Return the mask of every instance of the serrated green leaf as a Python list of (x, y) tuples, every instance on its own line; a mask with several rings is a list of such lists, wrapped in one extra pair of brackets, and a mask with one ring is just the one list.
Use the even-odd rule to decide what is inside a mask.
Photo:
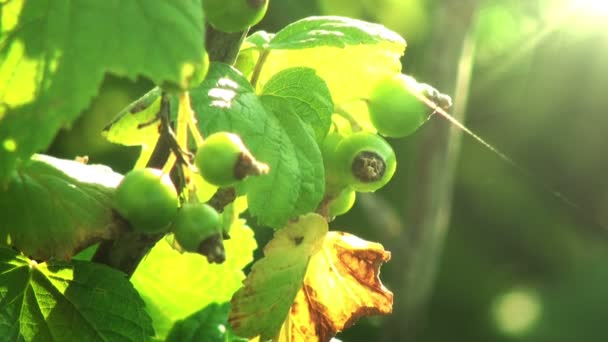
[[(292, 184), (276, 184), (272, 185), (288, 189), (290, 193), (274, 190), (273, 196), (275, 200), (281, 197), (287, 199), (294, 194), (299, 195), (292, 211), (293, 215), (299, 215), (313, 211), (321, 200), (325, 191), (325, 176), (322, 157), (319, 147), (314, 139), (314, 133), (311, 128), (302, 121), (292, 106), (290, 101), (283, 97), (262, 96), (261, 99), (264, 106), (269, 113), (273, 113), (280, 123), (290, 140), (296, 155), (297, 168), (300, 174), (299, 182)], [(256, 195), (266, 193), (264, 196), (249, 196), (249, 211), (254, 212), (262, 212), (273, 215), (277, 215), (281, 213), (275, 213), (272, 204), (268, 202), (269, 197), (266, 188), (268, 184), (253, 181), (248, 188)], [(275, 167), (280, 168), (281, 164)]]
[(304, 49), (322, 46), (329, 46), (343, 48), (349, 45), (371, 45), (386, 42), (393, 42), (399, 44), (404, 44), (403, 38), (394, 32), (381, 25), (350, 18), (335, 16), (318, 16), (301, 19), (287, 26), (278, 32), (268, 43), (271, 49)]
[(102, 131), (102, 135), (110, 142), (127, 146), (140, 146), (141, 150), (136, 167), (143, 166), (148, 161), (154, 150), (160, 135), (160, 120), (157, 116), (159, 112), (161, 103), (161, 89), (156, 87), (124, 108)]
[(210, 342), (245, 342), (249, 340), (236, 336), (230, 327), (227, 322), (228, 316), (230, 309), (230, 302), (220, 304), (218, 303), (212, 303), (203, 309), (183, 320), (176, 323), (171, 330), (165, 342), (197, 342), (201, 341)]
[(380, 25), (348, 18), (331, 16), (327, 17), (311, 17), (292, 23), (277, 33), (270, 41), (267, 48), (269, 53), (260, 74), (256, 89), (263, 89), (272, 77), (282, 70), (294, 67), (308, 67), (314, 69), (317, 75), (324, 80), (329, 89), (336, 108), (348, 110), (362, 128), (369, 131), (376, 131), (369, 120), (366, 101), (375, 82), (387, 75), (393, 75), (401, 71), (400, 57), (404, 54), (406, 44), (404, 39), (394, 32)]
[(333, 105), (330, 92), (325, 83), (316, 73), (314, 69), (302, 67), (296, 67), (284, 70), (274, 75), (265, 85), (261, 92), (264, 97), (278, 97), (284, 99), (290, 104), (293, 109), (293, 113), (299, 116), (304, 122), (312, 127), (315, 133), (316, 140), (318, 143), (322, 142), (329, 129), (331, 122), (331, 115), (333, 112)]
[(278, 333), (287, 315), (297, 293), (302, 286), (310, 256), (320, 249), (323, 239), (328, 231), (327, 223), (324, 218), (316, 214), (309, 214), (300, 217), (297, 221), (276, 232), (273, 239), (264, 247), (264, 257), (254, 264), (244, 283), (244, 287), (235, 293), (231, 301), (232, 309), (229, 318), (229, 322), (238, 335), (249, 338), (260, 336), (260, 340), (264, 341), (274, 338)]
[(152, 323), (145, 311), (143, 302), (124, 274), (105, 266), (84, 261), (37, 263), (21, 256), (6, 248), (0, 248), (0, 336), (7, 341), (55, 341), (59, 342), (84, 341), (148, 341), (153, 332)]
[(130, 104), (120, 112), (112, 122), (108, 124), (102, 133), (107, 140), (113, 143), (129, 146), (142, 146), (148, 149), (152, 149), (158, 139), (160, 120), (154, 121), (160, 109), (161, 95), (161, 89), (156, 87), (135, 101)]
[(0, 36), (0, 182), (6, 180), (17, 161), (47, 147), (59, 129), (71, 123), (87, 105), (95, 94), (106, 72), (134, 79), (142, 74), (160, 85), (164, 81), (181, 85), (187, 84), (191, 76), (205, 66), (204, 25), (201, 0), (150, 0), (145, 2), (123, 1), (16, 0), (2, 3)]
[(314, 141), (314, 135), (295, 115), (283, 113), (286, 118), (279, 118), (273, 110), (266, 109), (247, 80), (235, 69), (225, 64), (212, 63), (206, 79), (201, 85), (190, 92), (193, 108), (196, 113), (199, 127), (205, 136), (215, 132), (226, 131), (237, 133), (257, 159), (269, 165), (271, 172), (267, 175), (247, 178), (240, 188), (240, 192), (247, 194), (250, 212), (263, 224), (273, 227), (281, 227), (290, 219), (304, 213), (315, 210), (323, 195), (324, 178), (322, 168), (308, 168), (307, 165), (320, 158), (320, 153)]
[(176, 321), (185, 318), (211, 303), (228, 301), (236, 290), (240, 287), (244, 276), (242, 269), (253, 260), (253, 252), (257, 246), (251, 230), (245, 226), (243, 220), (237, 220), (230, 229), (231, 239), (224, 241), (226, 253), (226, 261), (222, 264), (209, 264), (204, 256), (191, 253), (180, 254), (170, 246), (166, 239), (159, 241), (149, 254), (142, 261), (131, 279), (135, 287), (143, 298), (154, 323), (156, 338), (163, 339)]
[(50, 258), (67, 259), (83, 248), (97, 241), (111, 238), (125, 228), (121, 220), (115, 220), (112, 210), (112, 200), (113, 190), (122, 179), (121, 175), (113, 172), (109, 167), (101, 165), (87, 165), (79, 162), (59, 159), (43, 155), (34, 155), (31, 160), (21, 163), (4, 186), (0, 188), (0, 243), (7, 243), (17, 248), (27, 255), (38, 260), (46, 260)]

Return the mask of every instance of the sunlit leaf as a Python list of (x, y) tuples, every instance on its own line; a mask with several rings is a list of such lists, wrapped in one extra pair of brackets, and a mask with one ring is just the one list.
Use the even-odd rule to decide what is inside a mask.
[(160, 136), (160, 119), (158, 115), (160, 110), (161, 102), (161, 89), (156, 87), (136, 100), (120, 111), (113, 121), (106, 125), (101, 134), (110, 142), (127, 146), (141, 146), (140, 155), (136, 163), (136, 167), (144, 167), (149, 160)]
[(143, 146), (144, 149), (152, 149), (154, 146), (159, 136), (159, 128), (160, 120), (155, 120), (160, 109), (161, 92), (161, 88), (154, 88), (140, 98), (129, 105), (121, 111), (111, 123), (109, 123), (102, 133), (108, 141), (128, 146)]
[[(295, 183), (287, 185), (281, 184), (268, 178), (263, 182), (254, 179), (247, 190), (254, 191), (256, 196), (250, 196), (249, 210), (262, 218), (269, 217), (267, 222), (283, 223), (285, 218), (290, 218), (314, 210), (321, 200), (325, 190), (323, 161), (320, 150), (315, 140), (315, 131), (301, 119), (296, 110), (285, 97), (262, 96), (261, 101), (268, 112), (274, 114), (293, 145), (293, 150), (295, 157), (295, 164), (300, 176)], [(288, 207), (289, 211), (282, 209), (277, 210), (272, 208), (269, 194), (273, 197), (279, 194), (287, 198), (297, 196), (297, 200)], [(284, 166), (279, 163), (274, 167), (277, 172), (284, 171)], [(279, 216), (280, 220), (268, 215), (283, 214), (283, 217)], [(274, 188), (270, 190), (270, 184), (274, 184)], [(281, 213), (285, 211), (288, 215)]]
[(291, 105), (294, 113), (298, 116), (308, 125), (314, 130), (316, 139), (319, 144), (324, 138), (328, 131), (331, 124), (331, 115), (333, 112), (333, 105), (330, 93), (325, 83), (316, 73), (314, 69), (299, 67), (286, 69), (278, 73), (271, 79), (265, 85), (261, 92), (264, 97), (277, 97), (283, 99)]
[(404, 54), (406, 46), (405, 40), (396, 33), (381, 25), (354, 19), (334, 16), (323, 16), (306, 18), (288, 25), (271, 38), (266, 47), (269, 53), (261, 71), (257, 86), (260, 90), (277, 73), (287, 68), (298, 67), (306, 67), (314, 69), (317, 75), (323, 79), (330, 90), (333, 101), (337, 108), (347, 109), (350, 113), (365, 130), (376, 131), (369, 119), (365, 103), (375, 82), (383, 77), (401, 72), (400, 58)]
[[(219, 63), (212, 63), (207, 77), (203, 83), (190, 92), (193, 108), (197, 116), (198, 125), (204, 136), (215, 132), (226, 131), (237, 133), (256, 158), (270, 166), (269, 174), (245, 179), (237, 188), (240, 194), (247, 194), (250, 213), (257, 218), (259, 223), (279, 229), (290, 219), (315, 210), (323, 196), (324, 190), (324, 174), (320, 151), (315, 141), (314, 122), (305, 122), (294, 112), (292, 101), (300, 102), (298, 99), (286, 100), (287, 97), (269, 96), (266, 101), (264, 96), (259, 97), (245, 78), (233, 67)], [(331, 103), (325, 85), (318, 78), (308, 77), (306, 91), (316, 97), (322, 97), (317, 103)], [(307, 95), (302, 95), (298, 98), (303, 99)]]
[(96, 94), (105, 72), (134, 79), (143, 75), (158, 84), (166, 82), (175, 85), (188, 85), (191, 77), (205, 67), (203, 14), (200, 0), (103, 1), (33, 0), (2, 1), (0, 36), (0, 182), (6, 180), (18, 159), (24, 159), (48, 146), (60, 128), (71, 124)]
[(310, 214), (301, 217), (295, 222), (289, 224), (284, 228), (276, 232), (273, 239), (264, 247), (264, 257), (254, 264), (242, 288), (232, 298), (232, 310), (229, 317), (229, 322), (238, 335), (249, 338), (261, 335), (261, 340), (265, 341), (274, 337), (278, 332), (291, 307), (296, 294), (301, 287), (311, 255), (320, 249), (323, 238), (327, 232), (327, 223), (320, 215)]
[(46, 260), (50, 258), (68, 259), (77, 252), (95, 242), (114, 237), (125, 228), (123, 221), (116, 219), (112, 209), (112, 198), (114, 190), (123, 176), (114, 172), (109, 167), (101, 165), (87, 165), (76, 161), (59, 159), (43, 155), (34, 155), (31, 160), (21, 163), (8, 180), (5, 186), (0, 186), (0, 243), (7, 243), (17, 248), (30, 257), (40, 260)]
[(75, 341), (148, 341), (153, 333), (151, 321), (144, 309), (144, 304), (124, 274), (103, 265), (82, 261), (37, 263), (21, 256), (6, 248), (0, 248), (0, 338), (4, 341), (47, 341), (52, 342)]
[(252, 230), (245, 226), (243, 219), (234, 222), (230, 230), (230, 239), (224, 241), (226, 256), (225, 262), (221, 264), (209, 264), (204, 256), (192, 253), (180, 253), (172, 248), (166, 239), (159, 241), (148, 255), (142, 261), (131, 279), (135, 287), (140, 293), (146, 303), (146, 307), (152, 318), (154, 325), (157, 339), (164, 339), (175, 322), (184, 319), (214, 302), (225, 302), (229, 300), (237, 289), (241, 286), (244, 276), (242, 269), (253, 260), (253, 252), (256, 246)]

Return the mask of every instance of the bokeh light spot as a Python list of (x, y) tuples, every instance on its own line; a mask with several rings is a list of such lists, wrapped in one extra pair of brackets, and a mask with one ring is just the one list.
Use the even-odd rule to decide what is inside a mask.
[(515, 289), (502, 294), (496, 299), (493, 308), (493, 316), (498, 329), (504, 334), (513, 336), (524, 334), (530, 330), (539, 319), (541, 315), (542, 307), (538, 294), (532, 290), (524, 289)]
[(2, 145), (5, 150), (9, 152), (15, 152), (17, 148), (17, 144), (15, 140), (11, 138), (8, 138), (3, 141)]

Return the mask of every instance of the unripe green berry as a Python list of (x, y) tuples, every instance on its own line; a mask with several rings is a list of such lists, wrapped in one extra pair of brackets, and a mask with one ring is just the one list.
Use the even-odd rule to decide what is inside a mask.
[(249, 175), (256, 175), (268, 173), (268, 166), (262, 163), (258, 163), (243, 143), (238, 135), (226, 132), (218, 132), (207, 137), (198, 149), (195, 159), (195, 163), (202, 177), (208, 182), (216, 186), (221, 187), (231, 186)]
[(118, 213), (126, 219), (132, 226), (137, 231), (148, 233), (158, 233), (167, 229), (169, 224), (176, 214), (178, 206), (178, 199), (177, 192), (170, 178), (167, 174), (163, 174), (161, 170), (149, 168), (132, 170), (125, 176), (115, 191), (114, 200), (114, 206)]
[(376, 83), (373, 88), (368, 103), (369, 112), (371, 122), (380, 134), (389, 137), (404, 137), (412, 134), (429, 118), (430, 111), (426, 106), (414, 93), (420, 91), (419, 86), (413, 78), (402, 74), (395, 75), (383, 78)]
[(254, 25), (261, 21), (267, 10), (269, 0), (203, 0), (203, 6), (205, 13), (206, 19), (212, 26), (221, 31), (226, 32), (236, 32), (243, 31), (249, 27)]
[(176, 240), (184, 250), (191, 252), (199, 252), (202, 242), (214, 235), (221, 233), (221, 223), (220, 216), (217, 211), (207, 204), (197, 203), (185, 203), (179, 210), (172, 224), (171, 228), (175, 236)]
[(210, 64), (209, 57), (206, 51), (203, 51), (202, 59), (200, 64), (194, 64), (186, 63), (182, 65), (181, 76), (181, 82), (177, 83), (166, 81), (161, 84), (161, 88), (169, 93), (176, 94), (198, 86), (206, 77)]
[(337, 151), (341, 173), (349, 186), (354, 190), (361, 192), (373, 192), (385, 185), (392, 177), (396, 169), (396, 158), (393, 150), (389, 144), (382, 138), (378, 135), (367, 132), (357, 132), (347, 137), (338, 144)]
[(340, 171), (340, 161), (337, 154), (337, 146), (345, 137), (337, 132), (330, 132), (325, 138), (321, 146), (321, 150), (324, 166), (326, 185), (326, 192), (333, 193), (338, 192), (345, 184), (345, 180)]

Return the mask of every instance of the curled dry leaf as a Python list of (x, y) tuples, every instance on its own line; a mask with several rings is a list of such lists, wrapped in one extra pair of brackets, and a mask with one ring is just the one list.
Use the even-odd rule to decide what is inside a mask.
[(335, 334), (351, 325), (362, 316), (376, 314), (389, 314), (392, 310), (393, 294), (385, 288), (379, 279), (379, 267), (391, 257), (380, 244), (363, 240), (353, 235), (342, 232), (328, 232), (327, 222), (319, 214), (306, 214), (277, 232), (274, 237), (264, 249), (265, 256), (254, 264), (242, 288), (233, 296), (229, 322), (239, 336), (250, 338), (259, 337), (259, 341), (329, 341)]
[(390, 252), (386, 251), (380, 244), (363, 240), (353, 235), (342, 232), (329, 232), (325, 237), (322, 248), (311, 257), (302, 287), (297, 294), (288, 316), (285, 320), (276, 341), (328, 341), (338, 332), (350, 326), (363, 316), (378, 314), (388, 314), (392, 312), (393, 294), (385, 288), (379, 279), (379, 269), (382, 264), (390, 259)]

